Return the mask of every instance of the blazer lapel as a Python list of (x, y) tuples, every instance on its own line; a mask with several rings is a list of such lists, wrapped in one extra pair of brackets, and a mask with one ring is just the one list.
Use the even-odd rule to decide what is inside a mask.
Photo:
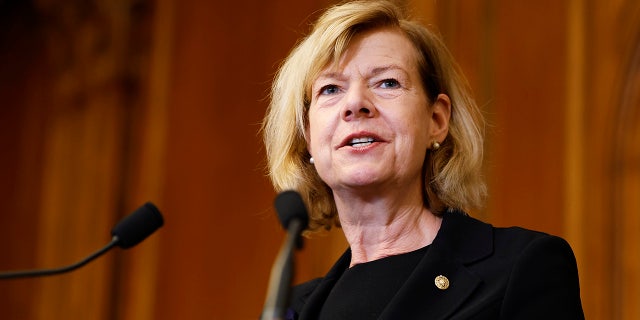
[[(444, 319), (451, 316), (483, 281), (468, 270), (465, 265), (486, 257), (493, 252), (493, 230), (491, 226), (469, 217), (461, 212), (449, 212), (444, 215), (442, 226), (427, 252), (405, 284), (387, 306), (379, 318), (388, 320), (403, 319), (428, 319), (435, 320)], [(308, 299), (300, 315), (299, 320), (316, 319), (327, 297), (337, 281), (350, 264), (352, 252), (348, 249), (322, 280)], [(440, 275), (445, 276), (450, 283), (447, 289), (439, 289), (435, 284), (435, 278)]]
[[(441, 228), (426, 254), (410, 277), (385, 309), (380, 319), (430, 319), (435, 320), (449, 318), (483, 281), (468, 270), (465, 265), (485, 257), (493, 252), (492, 235), (493, 231), (491, 226), (471, 218), (460, 212), (453, 212), (445, 215)], [(449, 284), (447, 288), (441, 289), (436, 286), (435, 280), (439, 275), (448, 278)]]
[[(482, 281), (471, 273), (459, 262), (451, 260), (445, 252), (440, 252), (435, 248), (430, 248), (419, 266), (389, 304), (379, 319), (445, 319), (459, 307)], [(448, 279), (450, 285), (445, 289), (439, 289), (435, 283), (435, 278), (442, 275)]]

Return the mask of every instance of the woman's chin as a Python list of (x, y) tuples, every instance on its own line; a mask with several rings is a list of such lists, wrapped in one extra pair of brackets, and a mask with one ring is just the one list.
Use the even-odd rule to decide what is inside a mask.
[(384, 184), (385, 179), (377, 173), (370, 172), (366, 171), (360, 171), (341, 175), (337, 184), (337, 189), (340, 189), (340, 187), (351, 190), (357, 189), (370, 190), (380, 185)]

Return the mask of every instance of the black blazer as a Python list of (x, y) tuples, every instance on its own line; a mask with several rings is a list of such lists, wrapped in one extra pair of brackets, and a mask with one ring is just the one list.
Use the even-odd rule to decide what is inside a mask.
[[(459, 212), (451, 212), (444, 215), (442, 225), (429, 249), (407, 281), (387, 306), (379, 318), (392, 320), (403, 319), (538, 319), (584, 319), (580, 297), (576, 260), (568, 243), (559, 237), (515, 227), (509, 228), (496, 228)], [(348, 249), (325, 277), (313, 280), (294, 287), (290, 307), (287, 311), (286, 319), (315, 320), (333, 286), (350, 263), (351, 253)], [(439, 289), (435, 284), (435, 278), (440, 275), (445, 276), (450, 283), (447, 289)]]

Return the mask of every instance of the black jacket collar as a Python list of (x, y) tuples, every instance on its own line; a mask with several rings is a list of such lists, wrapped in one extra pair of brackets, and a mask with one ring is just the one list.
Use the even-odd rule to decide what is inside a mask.
[[(493, 253), (493, 230), (491, 226), (469, 217), (464, 212), (454, 211), (445, 213), (441, 227), (437, 235), (426, 254), (405, 284), (391, 301), (379, 319), (401, 319), (418, 318), (443, 319), (455, 311), (482, 281), (464, 266), (484, 258)], [(319, 313), (325, 300), (338, 279), (348, 267), (351, 259), (351, 251), (347, 250), (321, 281), (306, 302), (305, 306), (300, 315), (300, 319), (315, 319)], [(447, 277), (450, 283), (449, 287), (444, 290), (438, 289), (435, 284), (435, 278), (440, 275)]]

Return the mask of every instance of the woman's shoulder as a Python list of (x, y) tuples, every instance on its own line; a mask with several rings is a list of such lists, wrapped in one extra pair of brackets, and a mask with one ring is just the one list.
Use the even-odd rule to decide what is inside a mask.
[(511, 227), (497, 227), (472, 217), (463, 212), (455, 211), (446, 213), (438, 245), (446, 249), (460, 261), (467, 263), (478, 262), (502, 265), (506, 267), (521, 258), (533, 257), (544, 258), (556, 257), (570, 262), (576, 260), (569, 244), (561, 237), (517, 226)]
[(578, 273), (576, 259), (568, 242), (561, 237), (547, 233), (519, 227), (495, 227), (467, 216), (457, 218), (465, 221), (466, 227), (458, 230), (469, 232), (479, 229), (484, 229), (484, 238), (478, 237), (465, 244), (469, 248), (486, 248), (486, 244), (478, 245), (481, 240), (489, 238), (491, 248), (483, 258), (472, 261), (466, 267), (483, 280), (484, 285), (476, 292), (481, 296), (493, 296), (501, 302), (500, 312), (504, 319), (529, 318), (542, 318), (554, 315), (563, 319), (584, 319), (580, 298)]
[(561, 237), (540, 231), (534, 230), (519, 226), (503, 227), (498, 227), (470, 216), (463, 212), (455, 211), (448, 214), (448, 219), (456, 222), (449, 223), (454, 226), (449, 232), (453, 231), (459, 235), (455, 237), (459, 237), (462, 230), (464, 234), (464, 238), (468, 237), (472, 239), (468, 234), (475, 234), (475, 242), (483, 238), (491, 237), (495, 251), (509, 251), (519, 253), (528, 248), (539, 246), (554, 246), (567, 248), (571, 251), (569, 244)]
[(536, 248), (545, 248), (547, 253), (552, 249), (573, 255), (571, 248), (567, 241), (561, 237), (544, 232), (528, 229), (521, 227), (494, 227), (494, 247), (497, 252), (513, 252), (522, 253), (533, 250), (537, 252)]
[(580, 298), (578, 271), (575, 256), (568, 242), (563, 238), (542, 232), (530, 230), (518, 227), (494, 228), (495, 239), (493, 261), (501, 261), (510, 266), (503, 271), (505, 275), (503, 306), (501, 311), (505, 318), (513, 319), (522, 317), (541, 318), (549, 315), (553, 315), (563, 319), (584, 319)]

